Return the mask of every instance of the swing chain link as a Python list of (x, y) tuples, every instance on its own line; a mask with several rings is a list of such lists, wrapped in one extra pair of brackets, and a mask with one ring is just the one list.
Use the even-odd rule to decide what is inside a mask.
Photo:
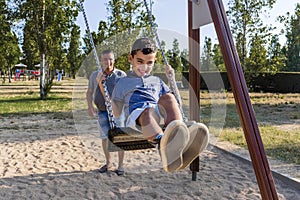
[[(88, 33), (90, 44), (92, 48), (94, 57), (95, 58), (97, 67), (99, 72), (103, 72), (98, 56), (96, 49), (91, 32), (89, 26), (86, 14), (82, 0), (79, 0), (83, 15), (85, 23)], [(110, 127), (112, 129), (114, 129), (116, 126), (116, 122), (115, 122), (111, 104), (111, 102), (106, 84), (105, 80), (104, 82), (103, 80), (102, 84), (105, 96), (105, 100), (106, 110), (107, 110)]]
[[(171, 72), (167, 75), (169, 76), (170, 84), (171, 91), (172, 91), (176, 99), (180, 109), (184, 123), (188, 121), (186, 116), (185, 115), (183, 111), (181, 99), (179, 92), (178, 94), (178, 89), (176, 83), (176, 82), (172, 73)], [(157, 30), (153, 22), (152, 14), (149, 9), (148, 4), (146, 0), (144, 0), (144, 4), (146, 8), (147, 13), (149, 18), (151, 28), (154, 35), (156, 39), (157, 45), (158, 43), (159, 48), (161, 51), (162, 56), (165, 64), (167, 66), (169, 65), (163, 50), (161, 44), (160, 40), (158, 36)]]

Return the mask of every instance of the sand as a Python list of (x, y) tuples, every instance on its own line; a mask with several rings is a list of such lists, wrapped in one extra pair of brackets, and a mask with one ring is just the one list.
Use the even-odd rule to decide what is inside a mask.
[[(188, 168), (182, 171), (173, 173), (167, 173), (163, 171), (158, 153), (153, 149), (126, 152), (124, 161), (126, 171), (125, 176), (120, 177), (113, 171), (101, 174), (96, 171), (106, 162), (101, 149), (101, 141), (98, 137), (96, 120), (87, 118), (78, 122), (74, 122), (72, 113), (46, 113), (48, 114), (25, 115), (17, 117), (0, 117), (0, 152), (1, 156), (0, 169), (0, 199), (135, 199), (217, 199), (261, 199), (260, 193), (252, 166), (211, 146), (200, 157), (200, 171), (197, 175), (197, 181), (191, 181), (191, 173)], [(275, 180), (277, 189), (280, 199), (296, 200), (300, 198), (300, 191), (288, 186), (279, 180)], [(116, 153), (112, 153), (113, 160), (115, 169), (117, 164)]]

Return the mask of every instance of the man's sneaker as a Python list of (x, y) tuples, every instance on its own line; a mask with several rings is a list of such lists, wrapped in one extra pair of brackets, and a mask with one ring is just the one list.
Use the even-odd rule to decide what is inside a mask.
[(188, 143), (189, 139), (189, 131), (185, 123), (179, 120), (174, 120), (167, 126), (164, 132), (164, 134), (159, 142), (159, 150), (162, 161), (163, 167), (166, 172), (172, 172), (176, 170), (180, 167), (182, 166), (182, 155), (183, 151)]
[(209, 136), (209, 132), (208, 127), (201, 123), (195, 123), (189, 127), (190, 138), (188, 143), (183, 152), (183, 165), (177, 170), (181, 170), (183, 169), (187, 166), (203, 151), (204, 151), (208, 144)]
[(123, 176), (125, 172), (124, 168), (122, 167), (118, 167), (117, 171), (116, 169), (116, 174), (119, 176)]
[(105, 165), (101, 167), (98, 171), (100, 173), (104, 173), (108, 171), (109, 169), (109, 167), (106, 163)]

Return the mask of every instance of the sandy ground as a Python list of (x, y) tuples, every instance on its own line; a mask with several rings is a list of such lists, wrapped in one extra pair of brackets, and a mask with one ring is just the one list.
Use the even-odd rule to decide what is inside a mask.
[[(73, 117), (72, 113), (49, 113), (15, 117), (0, 117), (0, 199), (106, 199), (210, 199), (261, 199), (254, 172), (252, 166), (215, 148), (209, 148), (200, 156), (200, 171), (197, 175), (197, 181), (192, 181), (189, 169), (174, 173), (167, 173), (163, 171), (158, 153), (154, 149), (126, 152), (125, 162), (126, 174), (122, 177), (117, 176), (113, 170), (100, 175), (97, 171), (105, 162), (104, 156), (101, 149), (101, 141), (98, 137), (96, 120), (88, 118), (79, 120)], [(275, 180), (277, 189), (280, 199), (296, 200), (300, 198), (300, 191), (287, 186), (279, 180)], [(116, 168), (116, 152), (112, 156)]]

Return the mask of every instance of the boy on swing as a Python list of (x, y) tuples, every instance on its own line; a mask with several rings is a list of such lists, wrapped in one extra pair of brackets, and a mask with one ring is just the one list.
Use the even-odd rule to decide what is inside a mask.
[[(132, 66), (132, 71), (127, 72), (127, 77), (121, 78), (116, 85), (111, 98), (114, 115), (117, 117), (121, 114), (123, 107), (126, 119), (126, 126), (134, 128), (140, 127), (144, 137), (154, 144), (157, 144), (161, 158), (164, 170), (168, 172), (173, 172), (183, 169), (191, 163), (206, 147), (208, 143), (208, 128), (203, 124), (199, 123), (195, 123), (188, 129), (183, 120), (180, 109), (175, 97), (171, 92), (168, 86), (159, 78), (150, 74), (155, 63), (157, 50), (155, 42), (147, 38), (140, 38), (134, 42), (131, 52), (128, 59)], [(175, 72), (170, 66), (166, 66), (166, 74)], [(162, 117), (164, 120), (165, 131), (163, 131), (159, 124)]]

